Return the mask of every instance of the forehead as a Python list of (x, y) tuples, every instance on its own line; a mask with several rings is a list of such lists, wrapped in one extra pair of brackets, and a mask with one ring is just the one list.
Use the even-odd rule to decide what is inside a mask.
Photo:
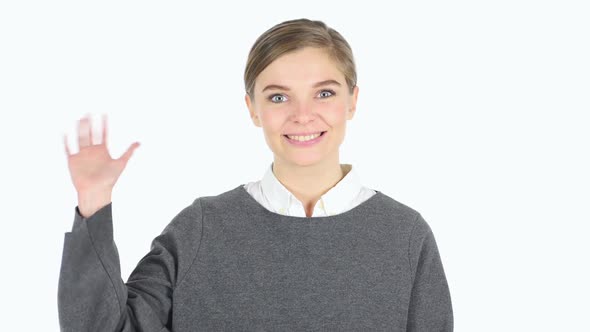
[(344, 76), (340, 71), (337, 65), (328, 55), (325, 51), (317, 48), (308, 47), (303, 49), (288, 53), (281, 56), (275, 60), (260, 73), (257, 78), (257, 87), (261, 88), (264, 83), (282, 83), (287, 85), (308, 84), (312, 84), (318, 81), (328, 79), (334, 79), (344, 84)]

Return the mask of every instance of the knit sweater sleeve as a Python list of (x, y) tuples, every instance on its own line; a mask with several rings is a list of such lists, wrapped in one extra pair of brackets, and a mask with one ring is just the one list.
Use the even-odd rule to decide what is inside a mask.
[(409, 251), (410, 266), (413, 273), (413, 283), (407, 321), (407, 331), (426, 331), (430, 332), (439, 331), (453, 331), (453, 314), (450, 293), (442, 263), (434, 235), (430, 227), (420, 214), (417, 214), (410, 240)]
[(196, 199), (193, 203), (179, 212), (160, 234), (152, 241), (150, 250), (140, 261), (130, 275), (125, 284), (121, 277), (119, 256), (113, 237), (112, 203), (108, 204), (87, 218), (81, 217), (77, 206), (72, 231), (65, 233), (58, 287), (58, 311), (61, 331), (170, 331), (172, 318), (172, 302), (174, 290), (190, 267), (197, 252), (202, 232), (202, 218), (200, 200)]

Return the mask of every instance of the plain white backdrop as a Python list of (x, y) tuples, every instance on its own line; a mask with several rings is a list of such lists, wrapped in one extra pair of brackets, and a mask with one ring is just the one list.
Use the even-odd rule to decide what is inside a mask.
[(141, 142), (119, 180), (113, 194), (114, 229), (124, 281), (149, 248), (151, 242), (181, 209), (200, 196), (215, 195), (261, 177), (273, 158), (260, 129), (252, 124), (244, 100), (243, 73), (249, 49), (261, 33), (284, 20), (304, 17), (321, 20), (338, 31), (351, 43), (357, 64), (359, 95), (356, 115), (348, 124), (345, 140), (341, 147), (341, 163), (352, 163), (364, 184), (420, 211), (435, 233), (452, 294), (456, 331), (589, 331), (589, 305), (590, 139), (590, 12), (584, 1), (499, 1), (344, 2), (334, 1), (157, 2), (153, 1), (3, 1), (0, 6), (0, 143), (2, 147), (1, 175), (3, 331), (58, 331), (57, 289), (64, 234), (71, 229), (77, 197), (68, 172), (62, 137), (67, 132), (72, 151), (77, 152), (76, 121), (88, 112), (93, 115), (97, 132), (101, 113), (109, 114), (110, 152), (117, 158), (135, 141)]

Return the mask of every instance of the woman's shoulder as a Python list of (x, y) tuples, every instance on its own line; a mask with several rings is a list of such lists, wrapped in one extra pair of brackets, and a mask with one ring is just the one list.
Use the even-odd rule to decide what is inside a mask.
[(241, 184), (237, 186), (226, 190), (218, 194), (204, 195), (197, 197), (193, 200), (192, 205), (198, 205), (202, 206), (204, 204), (208, 206), (213, 206), (225, 205), (229, 204), (234, 205), (237, 200), (244, 200), (243, 190), (245, 192), (243, 186), (245, 185)]
[(380, 203), (377, 207), (383, 211), (380, 212), (397, 217), (398, 219), (411, 220), (415, 220), (421, 213), (415, 208), (391, 196), (381, 191), (374, 189), (380, 197)]

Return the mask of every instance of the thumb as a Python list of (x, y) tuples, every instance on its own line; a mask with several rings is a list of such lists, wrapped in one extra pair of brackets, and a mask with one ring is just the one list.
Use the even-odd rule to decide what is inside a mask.
[(135, 149), (140, 146), (140, 143), (138, 142), (134, 142), (119, 159), (119, 161), (125, 162), (123, 163), (126, 164), (132, 155)]

